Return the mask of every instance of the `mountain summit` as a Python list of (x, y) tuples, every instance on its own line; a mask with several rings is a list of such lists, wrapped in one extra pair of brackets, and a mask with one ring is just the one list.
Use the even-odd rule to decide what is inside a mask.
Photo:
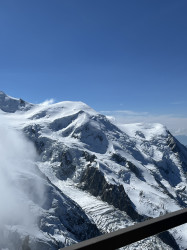
[[(186, 207), (187, 201), (187, 150), (162, 124), (144, 124), (140, 123), (118, 126), (110, 122), (105, 116), (98, 113), (82, 102), (60, 102), (60, 103), (31, 106), (22, 112), (14, 112), (8, 105), (10, 101), (0, 109), (6, 108), (6, 118), (9, 122), (14, 121), (14, 127), (19, 130), (34, 144), (39, 156), (39, 160), (35, 161), (38, 171), (48, 187), (45, 193), (48, 205), (42, 208), (37, 231), (46, 234), (48, 244), (54, 249), (80, 241), (84, 239), (126, 227), (135, 223)], [(187, 225), (177, 228), (126, 247), (123, 249), (187, 249)], [(30, 235), (30, 246), (38, 240)], [(91, 233), (87, 233), (86, 224)], [(2, 119), (5, 113), (1, 113)], [(75, 216), (73, 220), (71, 220), (71, 216)], [(21, 109), (18, 104), (17, 110)]]
[(33, 107), (33, 104), (28, 103), (21, 99), (17, 99), (9, 96), (4, 93), (5, 92), (0, 91), (0, 109), (5, 112), (13, 113), (17, 111), (26, 111)]

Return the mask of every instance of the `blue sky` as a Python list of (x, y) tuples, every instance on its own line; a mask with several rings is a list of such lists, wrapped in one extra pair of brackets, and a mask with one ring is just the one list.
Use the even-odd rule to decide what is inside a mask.
[[(127, 111), (136, 114), (135, 117), (147, 114), (154, 117), (169, 116), (186, 119), (187, 117), (187, 0), (181, 0), (85, 0), (0, 0), (0, 89), (10, 95), (16, 97), (20, 97), (30, 102), (37, 103), (54, 97), (55, 101), (71, 100), (76, 101), (82, 101), (98, 111), (111, 111), (114, 115), (120, 110)], [(183, 126), (187, 131), (187, 121)]]

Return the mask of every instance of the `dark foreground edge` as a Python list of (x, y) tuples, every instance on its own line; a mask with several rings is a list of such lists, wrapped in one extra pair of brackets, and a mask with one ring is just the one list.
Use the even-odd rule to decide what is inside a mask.
[(123, 229), (110, 233), (90, 239), (70, 246), (68, 247), (62, 248), (59, 250), (105, 250), (105, 249), (109, 250), (113, 250), (119, 248), (146, 238), (162, 232), (177, 226), (187, 223), (187, 208), (174, 212), (173, 212), (160, 217), (141, 222), (127, 228)]

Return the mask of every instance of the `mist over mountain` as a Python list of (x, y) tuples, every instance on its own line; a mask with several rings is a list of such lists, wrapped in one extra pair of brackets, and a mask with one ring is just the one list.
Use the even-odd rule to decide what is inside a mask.
[[(0, 91), (0, 114), (1, 124), (4, 123), (1, 133), (1, 141), (0, 148), (2, 157), (0, 163), (0, 180), (6, 180), (0, 184), (6, 196), (1, 195), (2, 207), (0, 211), (0, 220), (8, 205), (14, 212), (14, 219), (6, 215), (3, 225), (0, 229), (4, 236), (2, 248), (15, 249), (27, 246), (33, 249), (56, 249), (105, 233), (120, 229), (141, 221), (184, 208), (187, 203), (187, 148), (178, 141), (168, 130), (165, 126), (157, 123), (145, 123), (127, 124), (118, 126), (82, 102), (68, 102), (36, 104), (30, 104), (21, 99), (12, 98)], [(123, 249), (187, 249), (187, 226), (183, 225), (164, 233), (149, 238), (126, 247)], [(25, 213), (25, 218), (32, 218), (33, 230), (29, 231), (26, 224), (22, 222), (17, 207), (17, 200), (24, 200), (25, 207), (21, 206)], [(9, 205), (8, 197), (14, 197)], [(16, 196), (14, 194), (14, 184), (17, 189)], [(28, 152), (34, 152), (31, 156)], [(8, 132), (4, 132), (5, 127)]]

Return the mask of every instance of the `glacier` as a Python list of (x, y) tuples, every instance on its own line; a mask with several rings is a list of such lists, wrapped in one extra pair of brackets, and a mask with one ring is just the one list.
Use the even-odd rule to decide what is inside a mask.
[[(130, 226), (141, 221), (181, 209), (186, 207), (187, 201), (187, 192), (186, 188), (187, 182), (187, 148), (183, 145), (161, 124), (140, 123), (117, 125), (82, 102), (72, 102), (68, 101), (56, 103), (31, 104), (20, 99), (13, 98), (0, 91), (0, 112), (1, 122), (15, 131), (23, 134), (28, 143), (32, 142), (38, 156), (28, 171), (22, 171), (21, 175), (24, 180), (24, 199), (29, 205), (32, 213), (38, 215), (34, 230), (30, 233), (27, 228), (18, 222), (9, 224), (8, 220), (2, 231), (11, 242), (12, 238), (18, 247), (26, 245), (33, 249), (58, 249), (95, 236)], [(125, 247), (122, 249), (187, 249), (187, 224), (176, 228)], [(37, 192), (33, 187), (38, 178), (43, 188), (41, 200), (45, 199), (42, 203), (35, 199)], [(4, 248), (15, 249), (11, 244), (4, 246)]]

